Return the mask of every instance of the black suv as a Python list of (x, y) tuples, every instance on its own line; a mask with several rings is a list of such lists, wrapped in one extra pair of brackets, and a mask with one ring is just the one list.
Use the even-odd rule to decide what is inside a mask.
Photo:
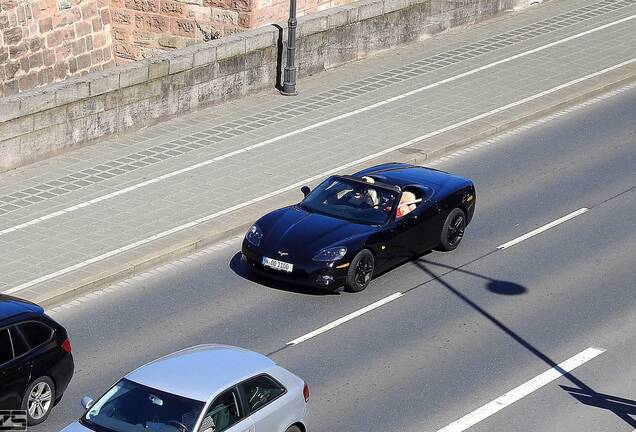
[(27, 421), (29, 425), (39, 424), (47, 418), (53, 406), (60, 400), (72, 377), (74, 368), (70, 342), (66, 331), (62, 326), (46, 315), (40, 306), (17, 298), (0, 294), (0, 410), (27, 410)]

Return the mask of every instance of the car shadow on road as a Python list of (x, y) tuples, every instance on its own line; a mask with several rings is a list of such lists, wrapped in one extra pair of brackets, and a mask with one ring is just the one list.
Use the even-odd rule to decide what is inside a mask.
[[(459, 266), (451, 266), (420, 258), (412, 262), (432, 279), (443, 285), (446, 289), (472, 308), (498, 328), (550, 367), (561, 372), (563, 377), (570, 381), (575, 387), (560, 386), (580, 402), (587, 405), (608, 410), (617, 416), (632, 428), (636, 428), (636, 419), (630, 417), (636, 414), (636, 405), (634, 401), (606, 394), (598, 393), (570, 372), (561, 369), (557, 363), (490, 313), (473, 301), (444, 279), (446, 275), (455, 271), (480, 278), (486, 280), (486, 288), (495, 294), (516, 295), (527, 292), (526, 288), (513, 282), (498, 280), (463, 269), (470, 263)], [(436, 274), (430, 267), (432, 266), (440, 267), (447, 269), (441, 274)], [(410, 288), (415, 289), (420, 286)]]
[(340, 290), (334, 291), (318, 290), (303, 286), (270, 279), (255, 273), (248, 268), (245, 264), (241, 262), (241, 253), (239, 252), (234, 255), (230, 261), (229, 266), (232, 271), (240, 277), (249, 281), (269, 288), (287, 292), (306, 295), (321, 296), (340, 295)]

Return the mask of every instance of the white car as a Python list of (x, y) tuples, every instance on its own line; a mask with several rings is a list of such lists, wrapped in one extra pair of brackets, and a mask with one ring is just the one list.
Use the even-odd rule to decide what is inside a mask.
[(88, 397), (82, 398), (82, 404), (87, 410), (78, 421), (66, 427), (63, 432), (306, 432), (307, 406), (309, 388), (303, 380), (276, 364), (266, 356), (240, 348), (220, 345), (201, 345), (179, 351), (153, 361), (131, 372), (113, 386), (95, 402)]

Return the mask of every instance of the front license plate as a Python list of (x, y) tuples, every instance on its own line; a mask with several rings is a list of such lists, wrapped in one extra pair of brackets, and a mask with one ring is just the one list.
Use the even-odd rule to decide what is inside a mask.
[(278, 270), (287, 272), (291, 273), (293, 269), (293, 264), (280, 261), (266, 257), (262, 257), (262, 265)]

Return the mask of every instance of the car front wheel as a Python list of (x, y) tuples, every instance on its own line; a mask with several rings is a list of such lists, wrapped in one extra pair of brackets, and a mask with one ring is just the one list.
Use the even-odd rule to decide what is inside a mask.
[(443, 251), (452, 251), (458, 247), (464, 235), (466, 224), (466, 218), (464, 213), (460, 208), (455, 208), (448, 215), (443, 226), (440, 236), (439, 249)]
[(302, 432), (300, 428), (298, 426), (294, 425), (292, 426), (291, 426), (284, 432)]
[(363, 249), (354, 257), (348, 270), (345, 285), (346, 292), (359, 292), (364, 290), (370, 282), (373, 276), (375, 263), (373, 254), (368, 249)]
[(47, 377), (39, 377), (30, 383), (24, 395), (22, 402), (22, 410), (27, 411), (27, 422), (29, 426), (40, 424), (48, 417), (55, 401), (55, 386), (52, 380)]

